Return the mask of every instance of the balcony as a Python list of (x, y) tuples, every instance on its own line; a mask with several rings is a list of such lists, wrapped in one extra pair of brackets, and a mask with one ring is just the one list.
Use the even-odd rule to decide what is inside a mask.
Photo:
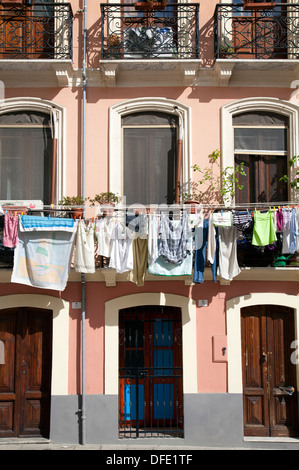
[(22, 3), (12, 6), (7, 6), (4, 1), (0, 6), (0, 64), (1, 78), (4, 82), (9, 81), (10, 85), (14, 86), (14, 80), (19, 80), (18, 72), (22, 73), (22, 81), (26, 87), (26, 81), (31, 84), (36, 82), (36, 72), (41, 73), (40, 79), (47, 83), (48, 78), (59, 81), (63, 73), (67, 73), (72, 61), (72, 27), (73, 15), (70, 3), (41, 3), (35, 2), (33, 6), (26, 3)]
[[(265, 6), (265, 2), (260, 8), (252, 8), (244, 3), (235, 4), (217, 4), (214, 16), (214, 48), (216, 63), (225, 78), (231, 79), (233, 71), (237, 73), (240, 81), (249, 71), (261, 71), (266, 74), (265, 81), (271, 77), (272, 84), (278, 75), (283, 85), (290, 86), (294, 77), (298, 72), (299, 44), (299, 3), (278, 3), (272, 2), (270, 7)], [(279, 75), (276, 71), (279, 63)], [(276, 77), (272, 75), (275, 69)], [(257, 2), (254, 6), (260, 6)]]
[[(241, 270), (240, 274), (232, 281), (228, 281), (224, 279), (218, 278), (219, 282), (224, 285), (234, 281), (288, 281), (299, 282), (299, 252), (296, 250), (294, 254), (283, 252), (283, 232), (277, 233), (277, 241), (268, 246), (256, 246), (251, 243), (251, 239), (250, 230), (247, 231), (239, 231), (237, 241), (237, 257), (239, 266)], [(115, 269), (109, 267), (109, 258), (97, 255), (97, 246), (95, 242), (95, 273), (86, 274), (87, 281), (96, 282), (105, 282), (107, 287), (113, 287), (119, 282), (125, 282), (130, 281), (130, 275), (128, 271), (121, 274), (117, 273)], [(0, 226), (0, 282), (10, 282), (11, 271), (14, 263), (14, 248), (8, 248), (3, 245), (3, 233), (4, 223), (3, 217)], [(39, 215), (59, 217), (73, 217), (72, 211), (59, 208), (43, 211), (36, 209), (32, 210), (27, 208), (25, 212), (29, 215)], [(187, 285), (193, 284), (193, 274), (181, 276), (158, 276), (147, 272), (145, 280), (150, 281), (181, 280)], [(70, 282), (80, 282), (80, 273), (75, 271), (73, 264), (69, 278)], [(211, 281), (212, 277), (210, 264), (206, 259), (204, 281)], [(13, 214), (17, 213), (20, 214), (26, 207), (14, 207), (7, 212)], [(109, 206), (106, 216), (111, 218), (117, 209), (113, 209)], [(190, 212), (190, 205), (180, 207)], [(258, 210), (267, 210), (265, 206), (261, 205)], [(194, 262), (194, 252), (193, 254), (193, 264)]]
[(101, 4), (101, 29), (102, 33), (101, 40), (101, 64), (106, 73), (106, 78), (114, 78), (115, 72), (129, 72), (134, 74), (134, 67), (139, 72), (153, 73), (153, 78), (157, 71), (161, 74), (171, 71), (170, 80), (177, 73), (183, 72), (186, 79), (199, 64), (199, 4), (172, 4), (154, 3), (150, 8), (148, 2), (143, 3), (119, 4)]

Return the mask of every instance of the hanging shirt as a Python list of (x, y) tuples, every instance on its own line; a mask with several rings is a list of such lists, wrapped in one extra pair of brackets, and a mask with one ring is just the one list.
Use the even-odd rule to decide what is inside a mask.
[(277, 241), (275, 230), (273, 215), (273, 211), (269, 209), (269, 211), (265, 213), (261, 213), (260, 211), (254, 211), (254, 223), (252, 241), (252, 245), (261, 246), (266, 246), (271, 244), (275, 241)]
[(220, 211), (222, 212), (217, 212), (213, 214), (213, 222), (216, 227), (223, 227), (232, 226), (232, 213), (229, 211), (225, 211), (227, 212)]
[(94, 228), (94, 224), (90, 222), (86, 227), (84, 220), (79, 220), (77, 231), (76, 246), (74, 261), (74, 267), (76, 272), (87, 273), (95, 273), (95, 267)]
[(13, 248), (17, 246), (18, 242), (18, 220), (19, 220), (18, 216), (12, 216), (9, 214), (5, 214), (4, 217), (3, 241), (3, 246), (9, 248)]
[(112, 242), (114, 235), (115, 223), (113, 219), (105, 218), (96, 223), (96, 229), (95, 233), (97, 241), (97, 255), (106, 257), (110, 258), (112, 246)]
[(219, 260), (218, 275), (222, 278), (226, 280), (231, 280), (238, 275), (241, 271), (237, 259), (237, 230), (234, 226), (232, 227), (218, 227), (219, 239)]
[(283, 209), (282, 214), (283, 212), (283, 235), (282, 233), (283, 238), (282, 249), (282, 253), (289, 253), (290, 248), (291, 234), (291, 223), (292, 211), (288, 209)]
[(159, 217), (155, 214), (149, 214), (148, 218), (148, 260), (149, 264), (150, 264), (156, 261), (159, 255), (158, 241), (159, 233)]
[(160, 235), (159, 256), (163, 257), (164, 261), (175, 264), (181, 263), (191, 252), (192, 248), (192, 243), (191, 232), (189, 224), (189, 220), (186, 211), (183, 216), (178, 220), (171, 220), (165, 214), (161, 214), (160, 231)]
[(239, 231), (243, 231), (248, 229), (250, 226), (252, 221), (252, 217), (250, 212), (246, 211), (239, 211), (235, 212), (235, 210), (232, 215), (233, 217), (233, 224)]
[(132, 231), (122, 224), (117, 222), (115, 226), (114, 236), (112, 241), (112, 245), (110, 259), (109, 267), (116, 269), (117, 273), (122, 273), (133, 269), (133, 260), (132, 235)]

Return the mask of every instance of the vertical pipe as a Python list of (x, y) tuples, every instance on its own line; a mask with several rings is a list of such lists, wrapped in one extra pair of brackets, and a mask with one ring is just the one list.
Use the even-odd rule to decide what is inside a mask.
[(52, 171), (51, 190), (51, 198), (50, 203), (53, 204), (55, 203), (55, 196), (56, 180), (56, 176), (57, 156), (57, 138), (53, 138), (52, 141)]
[[(86, 145), (86, 54), (87, 24), (86, 26), (87, 18), (87, 0), (84, 0), (83, 21), (83, 53), (82, 76), (83, 80), (82, 103), (82, 175), (82, 196), (84, 201), (86, 196), (85, 191), (85, 167)], [(86, 413), (85, 380), (85, 277), (84, 273), (81, 273), (82, 308), (82, 378), (81, 391), (82, 395), (81, 412), (81, 430), (82, 434), (81, 438), (83, 447), (86, 443)], [(84, 206), (83, 219), (85, 216), (85, 208)]]

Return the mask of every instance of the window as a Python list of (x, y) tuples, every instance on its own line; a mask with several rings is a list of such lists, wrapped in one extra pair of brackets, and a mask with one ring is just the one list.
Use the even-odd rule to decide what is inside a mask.
[[(191, 167), (191, 113), (190, 108), (177, 101), (164, 98), (147, 98), (143, 97), (118, 103), (110, 108), (109, 118), (109, 190), (120, 196), (130, 197), (122, 202), (126, 204), (136, 203), (143, 204), (154, 204), (155, 199), (160, 204), (166, 204), (176, 199), (172, 195), (175, 183), (173, 178), (176, 162), (176, 139), (180, 139), (181, 143), (179, 150), (181, 164), (178, 170), (176, 179), (180, 181), (180, 189), (182, 193), (191, 193)], [(133, 180), (133, 172), (137, 172), (136, 164), (141, 168), (148, 164), (156, 177), (155, 186), (159, 188), (159, 195), (154, 194), (152, 189), (139, 187), (137, 193), (137, 182)], [(159, 137), (156, 143), (150, 142), (151, 148), (146, 149), (147, 145), (142, 140), (147, 132), (147, 143), (151, 140), (149, 135), (155, 135)], [(135, 189), (133, 194), (128, 182), (130, 177)], [(131, 149), (134, 141), (138, 140), (139, 147)], [(143, 181), (148, 181), (149, 173), (142, 176)], [(129, 151), (133, 149), (131, 155), (125, 155), (125, 150)], [(162, 139), (167, 135), (167, 145)], [(124, 132), (126, 136), (126, 143), (124, 143)], [(158, 151), (160, 156), (158, 160)]]
[(52, 163), (53, 143), (51, 127), (51, 115), (35, 111), (18, 111), (14, 112), (10, 112), (0, 115), (0, 179), (1, 183), (0, 192), (0, 200), (37, 200), (41, 201), (45, 204), (50, 204), (51, 200), (52, 178)]
[[(275, 98), (247, 98), (232, 102), (222, 107), (221, 112), (221, 161), (222, 169), (235, 166), (235, 157), (245, 162), (245, 155), (248, 160), (248, 169), (250, 158), (254, 156), (272, 157), (272, 166), (276, 166), (277, 171), (270, 181), (276, 185), (265, 199), (261, 185), (259, 192), (255, 192), (254, 200), (267, 199), (272, 202), (281, 201), (280, 197), (284, 197), (283, 201), (298, 201), (298, 195), (294, 189), (286, 186), (283, 195), (278, 193), (282, 187), (278, 185), (280, 175), (289, 173), (289, 178), (293, 178), (293, 168), (289, 168), (288, 160), (299, 153), (299, 143), (297, 131), (299, 122), (299, 109), (295, 104)], [(266, 175), (266, 170), (262, 173), (250, 174), (243, 180), (245, 187), (236, 197), (236, 202), (253, 202), (246, 193), (251, 180), (252, 185), (255, 178), (259, 180)], [(256, 138), (247, 136), (251, 128)], [(265, 163), (264, 167), (271, 167), (270, 163)], [(272, 143), (270, 137), (276, 136)], [(279, 167), (280, 161), (284, 168)], [(235, 128), (238, 129), (235, 134)], [(244, 201), (245, 197), (249, 198)]]
[(233, 118), (234, 138), (234, 145), (235, 165), (239, 165), (244, 161), (246, 176), (242, 177), (241, 183), (245, 186), (242, 190), (237, 190), (236, 198), (236, 202), (242, 203), (251, 202), (255, 203), (260, 202), (270, 202), (287, 201), (288, 197), (287, 185), (279, 179), (288, 172), (287, 158), (288, 152), (288, 118), (282, 115), (274, 113), (256, 112), (236, 114)]
[(166, 203), (170, 204), (174, 203), (175, 191), (176, 166), (177, 146), (177, 116), (164, 113), (147, 112), (130, 114), (122, 118), (123, 146), (123, 162), (124, 168), (123, 179), (123, 191), (128, 205), (136, 203), (140, 203), (145, 205)]

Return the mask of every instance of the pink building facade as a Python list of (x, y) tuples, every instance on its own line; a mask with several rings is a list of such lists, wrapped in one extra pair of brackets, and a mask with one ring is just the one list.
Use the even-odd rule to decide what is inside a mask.
[[(155, 10), (139, 9), (133, 3), (65, 2), (17, 3), (0, 1), (4, 38), (0, 47), (0, 77), (3, 94), (0, 109), (1, 204), (4, 236), (8, 217), (22, 219), (22, 212), (31, 217), (72, 217), (59, 203), (63, 197), (82, 195), (86, 198), (111, 191), (120, 198), (109, 217), (104, 218), (100, 206), (86, 201), (84, 216), (74, 223), (92, 224), (96, 266), (92, 273), (76, 267), (77, 236), (65, 289), (35, 286), (29, 274), (27, 282), (13, 281), (12, 274), (16, 269), (16, 247), (2, 246), (0, 278), (0, 437), (44, 437), (55, 443), (126, 444), (182, 446), (243, 447), (270, 445), (297, 447), (299, 366), (298, 357), (299, 322), (297, 236), (291, 222), (297, 223), (296, 165), (288, 164), (299, 152), (299, 56), (298, 33), (299, 4), (293, 1), (262, 6), (256, 2), (210, 1), (170, 3)], [(194, 222), (187, 270), (176, 260), (174, 272), (167, 264), (164, 272), (149, 269), (149, 259), (138, 282), (133, 270), (113, 267), (108, 258), (98, 253), (97, 222), (121, 220), (129, 205), (158, 206), (157, 211), (144, 213), (149, 223), (153, 212), (162, 224), (161, 204), (178, 204), (179, 223), (188, 209), (188, 223), (194, 219), (182, 197), (192, 193), (195, 183), (195, 195), (203, 188), (202, 199), (195, 205), (198, 219)], [(227, 191), (225, 201), (209, 183), (199, 184), (200, 173), (192, 167), (211, 168), (211, 153), (221, 151), (213, 166), (216, 170), (215, 184), (221, 180), (220, 173), (245, 161), (246, 177), (242, 177), (243, 190)], [(257, 230), (256, 213), (270, 215), (276, 237), (254, 245), (253, 230)], [(208, 257), (196, 258), (203, 245), (201, 235), (207, 225), (216, 247), (217, 271), (212, 271)], [(232, 223), (218, 225), (212, 215), (228, 215)], [(30, 25), (30, 37), (20, 37), (21, 25)], [(246, 223), (236, 231), (237, 218), (246, 215)], [(200, 234), (199, 245), (194, 238), (197, 229)], [(166, 213), (169, 226), (175, 221)], [(224, 235), (235, 230), (227, 241)], [(17, 28), (12, 22), (17, 14)]]

